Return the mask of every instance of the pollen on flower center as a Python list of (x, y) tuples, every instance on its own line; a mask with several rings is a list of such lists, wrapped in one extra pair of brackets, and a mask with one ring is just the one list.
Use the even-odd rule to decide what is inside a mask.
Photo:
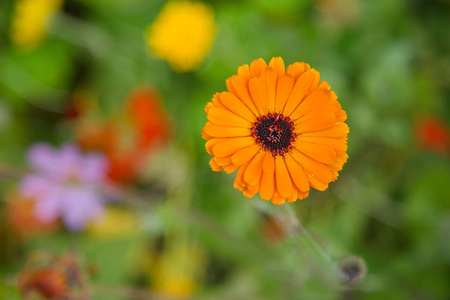
[(251, 130), (256, 142), (261, 144), (262, 148), (266, 151), (270, 151), (273, 156), (279, 155), (283, 155), (292, 149), (292, 144), (295, 140), (296, 136), (294, 132), (294, 124), (289, 117), (285, 117), (281, 114), (273, 114), (269, 113), (269, 114), (258, 118)]

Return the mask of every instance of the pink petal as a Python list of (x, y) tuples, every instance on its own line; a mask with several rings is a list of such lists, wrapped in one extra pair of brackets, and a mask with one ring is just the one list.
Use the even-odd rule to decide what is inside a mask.
[(45, 223), (49, 223), (55, 221), (60, 215), (62, 204), (61, 206), (62, 195), (60, 189), (54, 189), (44, 197), (40, 197), (36, 203), (35, 208), (35, 214), (37, 218), (41, 221)]
[(93, 182), (102, 180), (106, 178), (109, 167), (109, 162), (106, 156), (100, 153), (90, 153), (85, 156), (81, 167), (79, 175), (81, 181), (89, 182)]
[(85, 228), (86, 224), (100, 217), (103, 213), (103, 201), (101, 197), (93, 191), (81, 188), (71, 188), (66, 190), (64, 194), (63, 211), (63, 221), (70, 230), (75, 231), (79, 231)]
[(37, 143), (30, 147), (27, 154), (27, 158), (31, 166), (37, 171), (52, 174), (58, 169), (57, 156), (57, 150), (47, 144), (43, 143)]

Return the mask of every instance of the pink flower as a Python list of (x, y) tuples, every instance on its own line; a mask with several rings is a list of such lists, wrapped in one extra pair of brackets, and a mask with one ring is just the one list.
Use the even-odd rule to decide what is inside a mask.
[(64, 144), (60, 149), (56, 149), (46, 144), (39, 143), (32, 146), (28, 152), (28, 161), (34, 171), (22, 177), (20, 188), (22, 195), (36, 198), (35, 213), (37, 218), (43, 222), (51, 222), (61, 218), (65, 225), (72, 231), (79, 231), (85, 228), (87, 223), (96, 219), (103, 213), (104, 203), (107, 199), (107, 194), (114, 194), (106, 181), (109, 165), (107, 157), (100, 153), (89, 153), (83, 154), (75, 144)]

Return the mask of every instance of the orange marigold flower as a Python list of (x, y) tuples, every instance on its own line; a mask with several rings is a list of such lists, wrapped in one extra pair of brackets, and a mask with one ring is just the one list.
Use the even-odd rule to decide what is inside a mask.
[(329, 183), (337, 179), (338, 175), (348, 157), (346, 153), (349, 128), (344, 122), (348, 117), (337, 100), (337, 96), (326, 81), (320, 81), (320, 73), (305, 63), (294, 63), (286, 68), (283, 60), (279, 57), (275, 57), (268, 64), (262, 59), (255, 60), (249, 65), (239, 67), (238, 72), (226, 81), (228, 91), (215, 94), (212, 100), (205, 107), (208, 119), (202, 133), (203, 138), (207, 140), (206, 151), (213, 156), (210, 162), (212, 170), (231, 172), (238, 170), (233, 187), (242, 191), (245, 196), (251, 197), (258, 193), (263, 200), (271, 200), (274, 204), (282, 204), (286, 201), (291, 202), (304, 198), (309, 194), (310, 186), (321, 191), (325, 190)]

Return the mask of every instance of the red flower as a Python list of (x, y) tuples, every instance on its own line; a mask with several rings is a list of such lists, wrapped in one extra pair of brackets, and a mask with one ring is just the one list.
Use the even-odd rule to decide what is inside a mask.
[(450, 154), (450, 132), (447, 125), (442, 121), (435, 118), (431, 116), (422, 117), (416, 125), (415, 132), (415, 136), (420, 148), (434, 151), (441, 154), (446, 155)]
[(130, 96), (126, 103), (127, 107), (127, 113), (131, 120), (137, 130), (136, 148), (139, 149), (146, 150), (153, 145), (157, 144), (165, 140), (169, 134), (169, 129), (165, 112), (159, 102), (159, 97), (155, 90), (143, 87), (135, 90)]
[(170, 133), (169, 123), (167, 115), (160, 103), (160, 98), (157, 92), (147, 87), (142, 87), (134, 90), (125, 102), (123, 114), (113, 118), (111, 117), (104, 121), (90, 121), (81, 122), (77, 134), (77, 139), (84, 149), (89, 150), (101, 150), (107, 155), (111, 163), (109, 177), (117, 182), (123, 183), (127, 183), (135, 179), (142, 167), (149, 154), (159, 146), (167, 141)]

